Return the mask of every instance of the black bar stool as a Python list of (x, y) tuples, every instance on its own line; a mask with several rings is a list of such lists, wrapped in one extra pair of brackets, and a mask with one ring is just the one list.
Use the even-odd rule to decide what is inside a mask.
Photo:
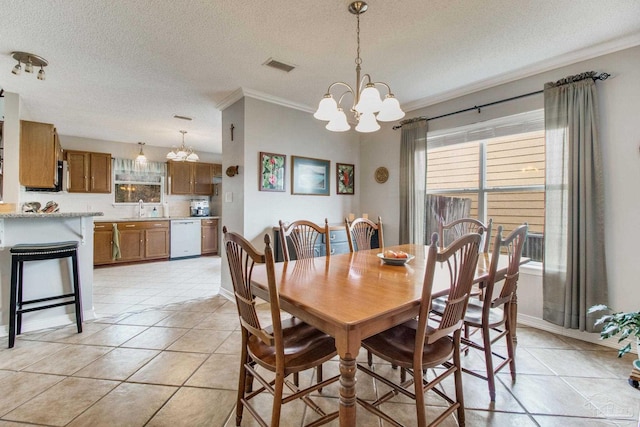
[[(82, 315), (80, 289), (77, 256), (78, 242), (72, 241), (38, 244), (18, 244), (9, 249), (12, 256), (9, 337), (9, 348), (14, 347), (16, 334), (21, 334), (22, 314), (29, 312), (72, 304), (75, 304), (75, 313), (78, 333), (82, 333)], [(71, 256), (72, 266), (71, 274), (73, 278), (73, 293), (23, 301), (23, 268), (24, 262), (66, 258)], [(70, 298), (70, 300), (27, 308), (23, 307), (27, 305)]]

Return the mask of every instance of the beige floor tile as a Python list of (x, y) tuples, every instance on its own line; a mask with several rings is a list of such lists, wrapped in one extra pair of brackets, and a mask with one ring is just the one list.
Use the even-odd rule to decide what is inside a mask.
[(589, 351), (569, 349), (556, 350), (532, 348), (528, 351), (556, 374), (562, 376), (597, 377), (622, 378), (627, 378), (632, 369), (631, 360), (618, 359), (616, 350), (610, 349), (607, 351)]
[(239, 357), (241, 353), (242, 340), (242, 336), (240, 331), (233, 331), (227, 338), (214, 352), (218, 354), (223, 354), (234, 355)]
[(98, 359), (74, 374), (74, 376), (101, 379), (119, 380), (124, 381), (160, 352), (156, 350), (133, 349), (123, 348), (117, 348)]
[(234, 407), (236, 396), (235, 391), (203, 389), (198, 388), (182, 387), (150, 421), (147, 426), (151, 427), (187, 425), (192, 426), (223, 426), (225, 422), (228, 418)]
[(235, 355), (212, 354), (188, 380), (185, 384), (186, 386), (213, 388), (232, 390), (237, 390), (238, 385), (240, 358)]
[(31, 399), (66, 378), (62, 376), (21, 372), (12, 372), (0, 379), (0, 390), (4, 390), (0, 395), (0, 417)]
[(122, 383), (107, 395), (68, 425), (68, 427), (82, 427), (86, 426), (99, 427), (126, 426), (132, 427), (145, 425), (151, 418), (178, 389), (174, 387), (140, 384)]
[(203, 329), (193, 329), (185, 334), (168, 347), (168, 350), (175, 351), (210, 353), (214, 352), (230, 335), (232, 333), (228, 331), (219, 331)]
[(600, 417), (622, 419), (640, 420), (640, 391), (629, 386), (625, 380), (596, 378), (585, 378), (563, 377), (564, 381), (587, 399), (597, 408), (596, 412), (589, 415), (593, 417)]
[(196, 326), (205, 319), (208, 315), (208, 313), (200, 312), (185, 312), (179, 311), (164, 319), (156, 324), (155, 326), (175, 327), (188, 328), (192, 328)]
[(129, 378), (129, 382), (139, 382), (143, 383), (181, 386), (196, 371), (207, 358), (207, 354), (195, 353), (185, 353), (164, 351)]
[(467, 409), (465, 412), (465, 420), (467, 426), (500, 427), (535, 427), (536, 425), (531, 416), (526, 414), (485, 411), (471, 410)]
[(143, 332), (123, 344), (122, 347), (126, 347), (148, 349), (156, 349), (161, 350), (165, 349), (188, 331), (190, 329), (182, 328), (172, 328), (158, 327), (154, 326), (149, 328)]
[(142, 312), (133, 314), (124, 318), (117, 323), (119, 324), (128, 325), (151, 326), (155, 325), (156, 323), (173, 314), (174, 313), (170, 311), (156, 310), (147, 310)]
[(64, 426), (117, 386), (118, 382), (80, 378), (67, 378), (42, 393), (9, 413), (2, 418), (9, 420), (60, 426)]
[(43, 336), (38, 338), (38, 340), (53, 342), (68, 343), (68, 344), (77, 343), (84, 339), (88, 338), (89, 336), (101, 331), (109, 325), (93, 322), (84, 322), (82, 334), (77, 332), (77, 328), (75, 324), (64, 327), (53, 331)]
[(81, 344), (92, 345), (99, 345), (116, 346), (120, 345), (134, 337), (147, 329), (147, 326), (121, 325), (117, 324), (115, 325), (111, 325), (106, 328), (79, 341)]
[(535, 414), (548, 414), (568, 416), (583, 416), (586, 414), (597, 414), (597, 408), (584, 397), (559, 377), (549, 376), (519, 375), (515, 384), (506, 383), (505, 385), (528, 412)]
[(225, 313), (221, 314), (214, 312), (207, 317), (194, 328), (205, 329), (226, 330), (233, 331), (238, 329), (240, 325), (239, 320), (237, 313), (233, 314), (229, 314)]
[(100, 346), (70, 345), (55, 353), (25, 368), (24, 371), (64, 375), (71, 375), (107, 353), (113, 349), (112, 347)]
[(44, 358), (54, 354), (64, 349), (68, 345), (55, 343), (46, 342), (24, 341), (17, 338), (15, 345), (12, 349), (4, 348), (0, 351), (0, 369), (20, 370)]
[(617, 420), (610, 420), (591, 418), (565, 417), (552, 416), (535, 415), (533, 417), (540, 427), (556, 427), (560, 426), (565, 427), (637, 427), (637, 421)]

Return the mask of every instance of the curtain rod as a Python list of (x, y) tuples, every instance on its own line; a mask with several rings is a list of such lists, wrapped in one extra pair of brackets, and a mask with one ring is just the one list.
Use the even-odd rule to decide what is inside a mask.
[[(544, 89), (512, 97), (484, 104), (467, 108), (433, 117), (420, 116), (405, 120), (391, 129), (395, 130), (399, 129), (405, 124), (407, 124), (422, 120), (429, 121), (454, 115), (470, 111), (477, 110), (480, 114), (482, 108), (526, 97), (543, 93)], [(594, 81), (599, 80), (605, 80), (611, 75), (605, 72), (598, 75), (585, 73), (574, 77), (582, 76), (584, 77), (573, 79), (571, 78), (559, 80), (554, 84), (556, 85), (565, 84), (569, 82), (573, 82), (586, 79), (591, 77)]]

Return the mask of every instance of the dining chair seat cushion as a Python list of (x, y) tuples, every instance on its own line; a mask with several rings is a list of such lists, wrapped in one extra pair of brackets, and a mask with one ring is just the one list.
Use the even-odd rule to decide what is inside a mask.
[[(411, 320), (400, 325), (394, 327), (364, 340), (363, 347), (385, 360), (403, 368), (412, 368), (415, 349), (415, 344), (417, 325), (417, 320)], [(452, 357), (454, 350), (454, 345), (453, 341), (450, 337), (446, 336), (430, 344), (425, 345), (423, 349), (423, 368), (428, 368), (439, 365), (448, 360)], [(431, 327), (427, 327), (427, 334), (434, 331)]]
[[(480, 327), (482, 323), (482, 316), (483, 302), (477, 298), (470, 298), (464, 318), (464, 322), (470, 326), (476, 327)], [(489, 311), (489, 320), (488, 325), (499, 324), (504, 318), (504, 311), (500, 308), (491, 308)], [(439, 297), (432, 300), (432, 304), (431, 311), (441, 316), (444, 310), (446, 297)]]
[[(296, 318), (290, 318), (281, 321), (282, 326), (285, 364), (287, 372), (298, 372), (317, 365), (319, 360), (324, 361), (329, 360), (336, 355), (335, 341), (332, 337)], [(267, 369), (274, 370), (276, 362), (276, 346), (267, 344), (254, 335), (250, 335), (248, 342), (248, 348), (254, 360)], [(273, 329), (269, 325), (264, 332), (272, 333)]]

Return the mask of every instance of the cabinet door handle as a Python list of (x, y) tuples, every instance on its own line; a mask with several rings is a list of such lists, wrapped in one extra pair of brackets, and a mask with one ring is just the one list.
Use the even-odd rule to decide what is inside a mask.
[(336, 236), (334, 235), (336, 234), (330, 234), (330, 240), (334, 240)]
[(101, 225), (96, 225), (95, 228), (105, 228), (105, 226)]
[(331, 255), (335, 254), (335, 249), (331, 249), (330, 252)]

